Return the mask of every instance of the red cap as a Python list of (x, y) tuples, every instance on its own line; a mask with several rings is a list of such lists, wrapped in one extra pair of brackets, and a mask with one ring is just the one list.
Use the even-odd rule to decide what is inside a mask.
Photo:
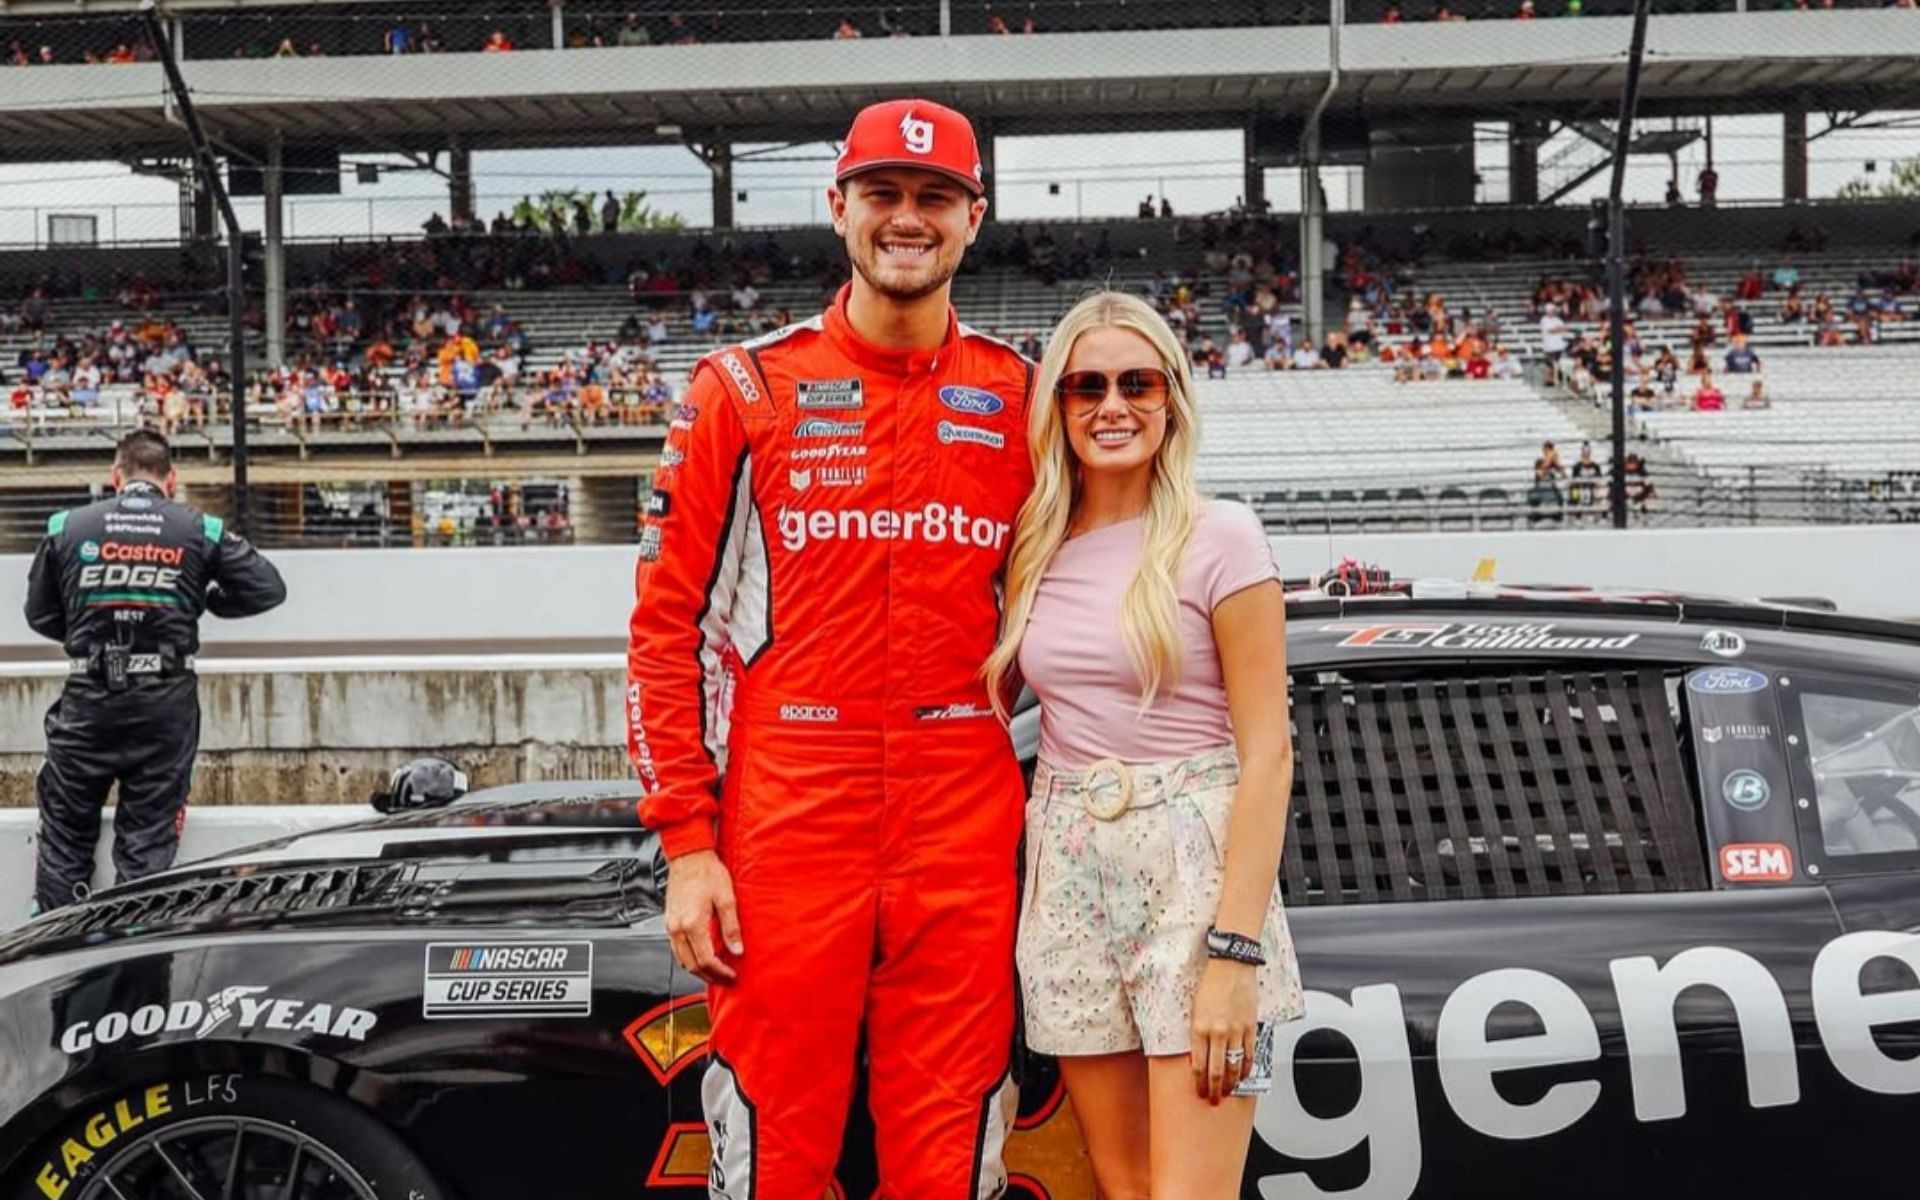
[(855, 117), (836, 165), (836, 184), (860, 172), (885, 167), (903, 167), (934, 171), (949, 176), (976, 195), (984, 195), (983, 170), (974, 131), (968, 119), (958, 111), (930, 101), (909, 99), (884, 102), (868, 106)]

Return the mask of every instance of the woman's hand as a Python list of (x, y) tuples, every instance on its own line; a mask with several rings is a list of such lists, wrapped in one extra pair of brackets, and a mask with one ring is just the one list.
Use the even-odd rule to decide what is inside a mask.
[(1232, 1092), (1253, 1065), (1258, 996), (1255, 966), (1209, 957), (1195, 994), (1192, 1017), (1190, 1057), (1198, 1096), (1215, 1104)]

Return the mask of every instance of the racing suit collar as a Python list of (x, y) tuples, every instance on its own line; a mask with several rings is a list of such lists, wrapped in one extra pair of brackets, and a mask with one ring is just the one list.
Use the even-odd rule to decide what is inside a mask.
[(947, 311), (947, 332), (942, 345), (935, 349), (896, 349), (874, 345), (859, 336), (848, 321), (846, 309), (852, 288), (851, 282), (843, 285), (825, 314), (824, 325), (827, 336), (838, 351), (863, 369), (902, 376), (930, 372), (956, 347), (959, 335), (957, 316), (950, 304)]
[(116, 495), (143, 494), (154, 496), (165, 496), (164, 488), (150, 481), (142, 479), (132, 479), (123, 483)]

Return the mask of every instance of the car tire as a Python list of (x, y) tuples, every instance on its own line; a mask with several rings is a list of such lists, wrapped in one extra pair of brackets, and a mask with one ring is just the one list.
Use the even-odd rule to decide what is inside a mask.
[[(27, 1160), (7, 1195), (23, 1200), (95, 1200), (116, 1195), (153, 1195), (170, 1163), (238, 1200), (282, 1197), (289, 1164), (300, 1162), (302, 1185), (292, 1192), (293, 1200), (324, 1196), (376, 1200), (453, 1200), (396, 1133), (362, 1108), (310, 1086), (280, 1079), (214, 1072), (128, 1088), (74, 1111)], [(245, 1158), (232, 1153), (237, 1141)]]

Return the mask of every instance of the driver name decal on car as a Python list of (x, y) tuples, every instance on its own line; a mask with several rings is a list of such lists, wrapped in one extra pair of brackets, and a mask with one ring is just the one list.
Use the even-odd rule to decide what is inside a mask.
[(70, 1056), (125, 1041), (137, 1041), (163, 1034), (184, 1035), (176, 1040), (196, 1040), (258, 1030), (285, 1031), (363, 1043), (378, 1021), (375, 1013), (355, 1007), (272, 996), (267, 987), (242, 985), (223, 989), (204, 1000), (184, 1000), (165, 1005), (152, 1003), (130, 1011), (118, 1010), (68, 1025), (60, 1035), (59, 1047)]
[(1458, 650), (1484, 651), (1599, 650), (1625, 649), (1639, 641), (1638, 633), (1607, 636), (1562, 634), (1553, 622), (1428, 622), (1365, 623), (1339, 623), (1322, 626), (1322, 632), (1348, 634), (1337, 644), (1343, 648)]

